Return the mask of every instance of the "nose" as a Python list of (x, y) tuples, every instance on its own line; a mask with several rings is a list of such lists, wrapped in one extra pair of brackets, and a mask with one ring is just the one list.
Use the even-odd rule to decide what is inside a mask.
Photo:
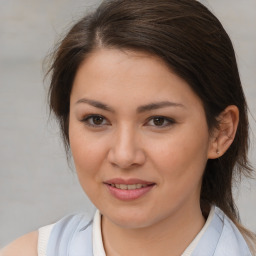
[(137, 166), (143, 165), (146, 159), (146, 156), (144, 151), (140, 142), (140, 139), (138, 135), (135, 130), (127, 126), (124, 126), (116, 131), (112, 142), (112, 145), (108, 153), (108, 161), (113, 165), (120, 168), (121, 169), (128, 169)]

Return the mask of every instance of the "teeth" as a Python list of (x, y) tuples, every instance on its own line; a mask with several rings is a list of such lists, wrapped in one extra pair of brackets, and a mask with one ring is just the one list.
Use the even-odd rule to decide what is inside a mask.
[(125, 190), (129, 187), (128, 186), (124, 184), (120, 184), (120, 189)]
[(138, 189), (148, 186), (145, 184), (133, 184), (129, 185), (125, 184), (109, 184), (113, 187), (114, 187), (124, 190), (131, 190)]
[(130, 189), (136, 189), (136, 184), (131, 184), (133, 185), (127, 185), (127, 188)]

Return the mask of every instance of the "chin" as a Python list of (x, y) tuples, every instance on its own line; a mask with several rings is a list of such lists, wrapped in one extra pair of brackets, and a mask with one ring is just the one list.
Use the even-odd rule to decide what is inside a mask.
[(125, 213), (120, 213), (116, 212), (115, 215), (111, 214), (109, 215), (105, 215), (107, 219), (117, 226), (127, 229), (134, 229), (145, 228), (151, 225), (153, 221), (149, 218), (149, 214), (143, 213), (141, 211), (136, 213), (136, 212), (127, 210)]

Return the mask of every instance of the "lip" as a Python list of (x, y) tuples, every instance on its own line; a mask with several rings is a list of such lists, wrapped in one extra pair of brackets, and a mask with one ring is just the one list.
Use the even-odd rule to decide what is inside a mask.
[(137, 184), (143, 184), (147, 185), (156, 184), (153, 182), (151, 182), (135, 178), (126, 179), (118, 178), (113, 178), (115, 179), (111, 179), (104, 182), (106, 184), (124, 184), (128, 185)]
[[(109, 180), (108, 180), (104, 182), (104, 183), (111, 195), (120, 200), (125, 201), (131, 201), (140, 198), (152, 190), (152, 188), (156, 185), (154, 182), (150, 182), (143, 180), (134, 178), (130, 179), (126, 179), (117, 178)], [(136, 189), (123, 190), (112, 186), (109, 184), (127, 184), (125, 185), (139, 184), (148, 185), (148, 186)]]

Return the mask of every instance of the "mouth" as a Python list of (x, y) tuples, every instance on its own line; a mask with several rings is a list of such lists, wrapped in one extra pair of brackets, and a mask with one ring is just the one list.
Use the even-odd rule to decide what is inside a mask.
[(130, 185), (126, 184), (118, 184), (110, 183), (112, 184), (107, 184), (109, 185), (116, 188), (123, 190), (132, 190), (139, 189), (149, 186), (154, 185), (152, 184), (148, 184), (150, 185), (144, 184), (128, 184)]
[(113, 179), (103, 183), (107, 186), (107, 188), (111, 195), (120, 200), (124, 201), (128, 201), (137, 199), (145, 195), (152, 190), (152, 189), (156, 184), (156, 183), (144, 181), (136, 179), (125, 180), (121, 179)]

